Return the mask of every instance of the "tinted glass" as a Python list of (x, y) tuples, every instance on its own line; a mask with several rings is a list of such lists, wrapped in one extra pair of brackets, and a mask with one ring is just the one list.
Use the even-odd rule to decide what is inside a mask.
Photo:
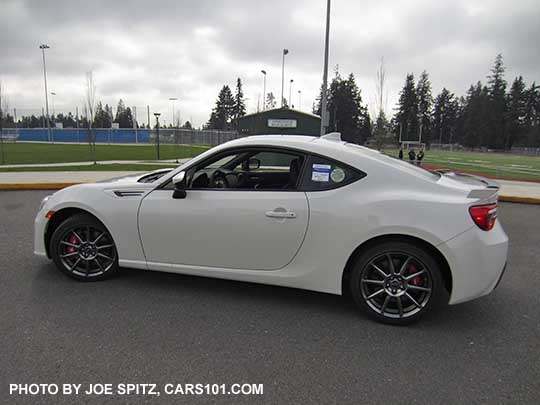
[(302, 188), (308, 191), (327, 190), (345, 186), (365, 176), (363, 172), (356, 170), (345, 165), (322, 157), (310, 156), (305, 167), (302, 184)]

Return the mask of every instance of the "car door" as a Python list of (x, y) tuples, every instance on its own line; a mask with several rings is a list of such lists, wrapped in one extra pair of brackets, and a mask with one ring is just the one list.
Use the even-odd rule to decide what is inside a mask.
[(165, 187), (149, 193), (142, 201), (139, 212), (139, 230), (147, 262), (194, 266), (257, 270), (274, 270), (286, 266), (294, 257), (302, 244), (308, 225), (308, 203), (305, 193), (294, 189), (222, 189), (208, 188), (187, 190), (185, 199), (173, 199), (173, 189)]

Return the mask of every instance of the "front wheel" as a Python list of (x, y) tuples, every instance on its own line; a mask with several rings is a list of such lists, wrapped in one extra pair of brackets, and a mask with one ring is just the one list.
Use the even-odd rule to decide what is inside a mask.
[(440, 266), (434, 258), (425, 250), (414, 244), (406, 242), (388, 242), (371, 247), (361, 254), (355, 262), (350, 279), (350, 292), (357, 306), (373, 318), (381, 322), (399, 325), (408, 324), (415, 321), (447, 298), (447, 294), (442, 281)]
[(50, 244), (50, 251), (54, 262), (61, 271), (71, 277), (81, 281), (96, 281), (111, 277), (118, 271), (117, 250), (111, 235), (101, 222), (89, 215), (80, 214), (67, 218), (53, 233)]

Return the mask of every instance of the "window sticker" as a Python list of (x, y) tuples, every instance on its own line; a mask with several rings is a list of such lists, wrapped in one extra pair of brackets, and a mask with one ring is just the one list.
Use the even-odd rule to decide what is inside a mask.
[(312, 167), (312, 176), (311, 180), (317, 182), (329, 182), (331, 167), (331, 165), (321, 164), (313, 164)]
[(335, 168), (335, 169), (331, 171), (330, 176), (331, 180), (336, 183), (338, 183), (342, 182), (345, 178), (345, 173), (343, 169), (339, 168)]

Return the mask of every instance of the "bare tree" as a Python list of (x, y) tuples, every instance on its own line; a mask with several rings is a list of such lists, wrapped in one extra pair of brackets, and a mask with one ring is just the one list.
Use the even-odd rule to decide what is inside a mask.
[(376, 106), (374, 136), (374, 138), (377, 149), (382, 149), (388, 137), (388, 122), (385, 114), (387, 98), (387, 93), (385, 93), (386, 77), (386, 71), (384, 63), (384, 58), (382, 58), (376, 75)]
[(387, 96), (387, 92), (385, 95), (386, 75), (386, 71), (384, 62), (384, 58), (381, 58), (380, 64), (376, 76), (376, 100), (377, 116), (381, 114), (381, 113), (385, 113), (386, 108)]
[(90, 147), (94, 164), (96, 164), (96, 146), (95, 144), (96, 136), (95, 132), (93, 128), (93, 124), (95, 111), (95, 103), (96, 87), (93, 78), (93, 71), (86, 72), (86, 82), (85, 107), (85, 111), (87, 112), (88, 130), (88, 140)]

